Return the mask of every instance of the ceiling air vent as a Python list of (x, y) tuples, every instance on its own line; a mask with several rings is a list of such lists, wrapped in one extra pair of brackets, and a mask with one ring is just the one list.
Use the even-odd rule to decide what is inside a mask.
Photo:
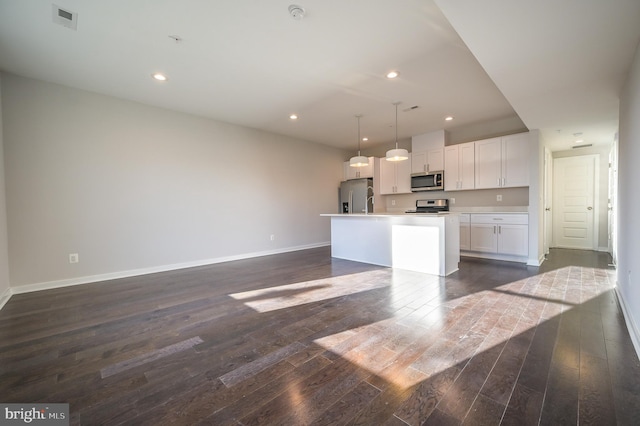
[(52, 6), (53, 22), (68, 28), (75, 30), (77, 29), (77, 13), (62, 8), (54, 4)]
[(590, 147), (593, 145), (591, 144), (585, 144), (581, 145), (578, 145), (572, 146), (572, 149), (574, 149)]

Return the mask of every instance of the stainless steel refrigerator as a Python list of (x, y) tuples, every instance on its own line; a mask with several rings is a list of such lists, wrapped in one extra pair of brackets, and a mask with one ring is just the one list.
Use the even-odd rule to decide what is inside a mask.
[(339, 208), (340, 213), (373, 213), (373, 180), (369, 178), (350, 180), (341, 182), (339, 193)]

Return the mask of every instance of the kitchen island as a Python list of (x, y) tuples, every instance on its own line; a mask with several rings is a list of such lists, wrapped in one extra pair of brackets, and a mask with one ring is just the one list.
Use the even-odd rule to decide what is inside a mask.
[(458, 270), (458, 265), (460, 258), (460, 234), (459, 219), (457, 213), (421, 214), (376, 214), (322, 214), (331, 218), (331, 245), (332, 257), (443, 276), (446, 276)]

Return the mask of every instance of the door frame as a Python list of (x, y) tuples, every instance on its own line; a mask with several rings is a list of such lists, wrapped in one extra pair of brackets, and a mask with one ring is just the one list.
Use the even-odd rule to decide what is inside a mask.
[[(593, 181), (593, 211), (592, 230), (593, 234), (592, 243), (590, 250), (597, 251), (599, 250), (599, 231), (600, 225), (599, 217), (600, 207), (599, 196), (600, 174), (600, 154), (586, 154), (582, 155), (578, 155), (558, 157), (553, 157), (553, 173), (555, 176), (556, 160), (567, 158), (586, 157), (590, 157), (594, 160)], [(552, 247), (558, 247), (555, 234), (553, 234)], [(555, 195), (557, 190), (552, 184), (552, 190), (555, 197)], [(556, 211), (554, 210), (551, 217), (556, 218)]]
[(544, 209), (543, 214), (543, 253), (545, 256), (549, 254), (549, 250), (553, 240), (553, 216), (552, 212), (553, 204), (553, 160), (552, 155), (549, 149), (545, 147), (544, 152), (544, 165), (543, 188), (543, 205)]
[(608, 195), (608, 203), (607, 207), (608, 211), (608, 250), (612, 257), (612, 264), (617, 265), (617, 223), (616, 219), (617, 207), (618, 159), (618, 137), (617, 132), (609, 154), (609, 172)]

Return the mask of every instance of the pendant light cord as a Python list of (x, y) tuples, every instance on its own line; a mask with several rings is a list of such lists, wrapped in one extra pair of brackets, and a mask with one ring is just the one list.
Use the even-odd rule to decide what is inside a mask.
[(398, 139), (397, 135), (398, 119), (398, 104), (400, 103), (395, 103), (395, 144), (396, 149), (398, 149)]
[(363, 116), (359, 115), (356, 115), (357, 120), (358, 124), (358, 156), (360, 156), (361, 155), (360, 150), (360, 140), (361, 142), (360, 135), (360, 118)]

